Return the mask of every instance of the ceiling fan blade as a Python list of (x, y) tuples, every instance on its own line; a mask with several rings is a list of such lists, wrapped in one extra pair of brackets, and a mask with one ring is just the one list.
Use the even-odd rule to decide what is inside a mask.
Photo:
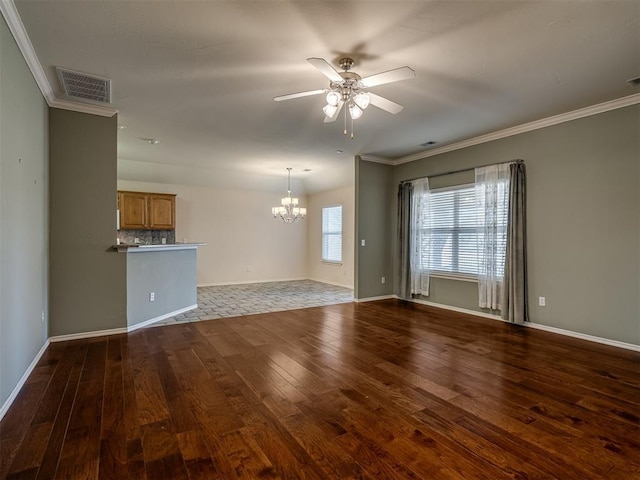
[(332, 67), (327, 61), (321, 58), (312, 58), (307, 59), (315, 68), (332, 81), (337, 82), (342, 82), (343, 79), (339, 72)]
[(403, 106), (378, 95), (368, 92), (371, 104), (388, 112), (392, 114), (396, 114), (400, 112), (404, 108)]
[(407, 66), (406, 66), (362, 78), (361, 83), (368, 88), (380, 85), (398, 81), (410, 79), (415, 77), (415, 71)]
[(281, 101), (293, 99), (308, 96), (316, 95), (321, 94), (326, 92), (326, 89), (321, 89), (319, 90), (315, 90), (296, 93), (280, 96), (274, 97), (274, 101)]
[(328, 123), (335, 122), (335, 121), (338, 117), (341, 111), (344, 104), (344, 101), (340, 101), (338, 105), (338, 107), (336, 111), (332, 117), (325, 116), (324, 121), (324, 123)]

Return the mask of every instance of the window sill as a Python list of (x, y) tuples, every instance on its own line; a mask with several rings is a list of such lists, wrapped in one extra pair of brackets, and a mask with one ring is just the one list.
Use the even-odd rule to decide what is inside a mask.
[(342, 265), (342, 262), (338, 262), (325, 260), (321, 260), (321, 263), (329, 265), (340, 266)]

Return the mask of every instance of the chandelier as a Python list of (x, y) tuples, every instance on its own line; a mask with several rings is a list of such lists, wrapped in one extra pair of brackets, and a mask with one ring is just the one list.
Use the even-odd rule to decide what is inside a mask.
[(306, 216), (306, 208), (298, 206), (299, 201), (297, 197), (291, 197), (291, 186), (290, 173), (293, 168), (287, 168), (288, 172), (288, 185), (287, 196), (281, 199), (281, 206), (272, 207), (272, 213), (275, 218), (281, 218), (286, 223), (295, 223)]

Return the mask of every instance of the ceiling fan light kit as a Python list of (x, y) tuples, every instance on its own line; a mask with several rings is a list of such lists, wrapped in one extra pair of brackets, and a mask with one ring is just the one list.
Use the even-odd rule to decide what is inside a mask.
[(326, 117), (333, 117), (336, 113), (338, 109), (338, 105), (333, 105), (328, 103), (327, 105), (323, 107), (323, 113), (324, 111)]
[(335, 69), (325, 60), (321, 58), (311, 58), (307, 59), (313, 66), (330, 80), (329, 89), (308, 91), (275, 97), (274, 101), (280, 101), (326, 93), (326, 104), (322, 110), (325, 115), (324, 123), (334, 122), (346, 104), (344, 116), (345, 126), (343, 134), (347, 135), (347, 111), (351, 121), (351, 138), (354, 138), (353, 121), (361, 117), (367, 107), (371, 104), (393, 114), (397, 114), (402, 110), (403, 106), (384, 98), (369, 92), (369, 88), (388, 83), (409, 79), (415, 77), (415, 71), (407, 66), (362, 78), (358, 73), (350, 71), (354, 64), (353, 59), (347, 57), (340, 59), (339, 64), (343, 71), (339, 72)]
[(331, 90), (327, 95), (326, 98), (327, 104), (333, 106), (337, 106), (340, 101), (341, 97), (340, 93), (337, 92), (339, 91), (335, 91)]

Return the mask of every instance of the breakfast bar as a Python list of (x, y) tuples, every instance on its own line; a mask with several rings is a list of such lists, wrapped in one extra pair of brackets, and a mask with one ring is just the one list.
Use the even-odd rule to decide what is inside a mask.
[(130, 331), (197, 308), (196, 262), (197, 248), (207, 244), (201, 243), (177, 243), (173, 244), (144, 245), (138, 244), (121, 244), (113, 245), (114, 249), (127, 255), (126, 261), (127, 303), (127, 327)]

